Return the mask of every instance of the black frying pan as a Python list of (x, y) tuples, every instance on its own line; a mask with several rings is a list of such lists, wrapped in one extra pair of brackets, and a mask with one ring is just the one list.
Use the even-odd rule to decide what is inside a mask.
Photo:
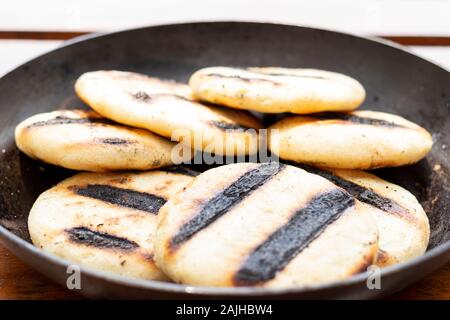
[(160, 26), (81, 38), (23, 65), (0, 79), (0, 238), (5, 246), (27, 263), (58, 283), (65, 285), (67, 277), (66, 269), (68, 262), (40, 251), (31, 245), (26, 224), (29, 210), (37, 196), (53, 184), (74, 173), (69, 171), (33, 161), (19, 152), (15, 146), (13, 136), (14, 127), (22, 120), (31, 115), (60, 108), (81, 107), (82, 103), (74, 95), (74, 81), (83, 72), (100, 69), (113, 69), (135, 71), (186, 82), (191, 73), (198, 68), (217, 65), (234, 66), (264, 66), (309, 67), (341, 72), (361, 80), (367, 91), (367, 99), (362, 108), (385, 111), (401, 115), (425, 127), (432, 132), (435, 143), (432, 151), (426, 159), (413, 166), (380, 170), (375, 173), (408, 189), (417, 197), (429, 215), (432, 230), (430, 244), (426, 254), (409, 262), (383, 269), (380, 290), (368, 290), (366, 284), (366, 274), (361, 274), (340, 282), (308, 288), (278, 289), (189, 287), (170, 283), (134, 280), (106, 274), (83, 268), (81, 294), (91, 297), (126, 298), (251, 297), (307, 298), (369, 298), (385, 296), (406, 286), (446, 263), (450, 256), (449, 225), (450, 207), (450, 76), (448, 72), (395, 46), (377, 41), (329, 31), (283, 25), (231, 22), (227, 23), (200, 23)]

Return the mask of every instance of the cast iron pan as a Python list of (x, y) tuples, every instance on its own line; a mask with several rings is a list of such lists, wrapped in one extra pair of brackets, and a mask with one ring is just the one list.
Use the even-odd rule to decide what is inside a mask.
[(99, 69), (113, 69), (135, 71), (186, 82), (191, 73), (198, 68), (217, 65), (234, 66), (272, 66), (321, 68), (348, 74), (362, 82), (367, 91), (367, 99), (362, 108), (386, 111), (401, 115), (423, 126), (433, 133), (434, 148), (426, 159), (413, 166), (380, 170), (377, 174), (408, 189), (417, 197), (428, 213), (431, 225), (431, 241), (426, 254), (409, 262), (384, 269), (381, 278), (381, 290), (368, 290), (366, 284), (366, 274), (361, 274), (341, 282), (307, 288), (279, 289), (191, 287), (168, 283), (134, 280), (101, 273), (82, 267), (81, 293), (89, 297), (120, 298), (221, 298), (225, 297), (290, 298), (371, 298), (385, 296), (403, 288), (446, 263), (450, 255), (449, 227), (450, 211), (450, 76), (448, 72), (395, 46), (350, 35), (315, 29), (282, 25), (226, 22), (222, 23), (199, 23), (159, 26), (81, 38), (25, 64), (0, 79), (0, 238), (3, 244), (22, 260), (60, 284), (65, 285), (67, 277), (66, 269), (68, 262), (40, 251), (31, 245), (27, 228), (28, 212), (38, 195), (73, 172), (43, 164), (29, 159), (17, 150), (13, 137), (14, 127), (22, 120), (34, 114), (61, 108), (79, 107), (83, 104), (74, 96), (74, 80), (84, 72)]

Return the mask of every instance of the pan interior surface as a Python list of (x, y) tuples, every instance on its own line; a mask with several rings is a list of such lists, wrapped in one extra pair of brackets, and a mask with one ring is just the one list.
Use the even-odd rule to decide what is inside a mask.
[(93, 70), (110, 69), (133, 71), (163, 78), (186, 82), (191, 74), (199, 68), (218, 65), (229, 66), (271, 66), (316, 68), (344, 73), (359, 80), (366, 87), (367, 97), (361, 108), (388, 112), (400, 115), (421, 125), (432, 133), (434, 146), (427, 158), (416, 164), (404, 167), (375, 170), (376, 174), (409, 190), (418, 198), (428, 215), (431, 227), (431, 237), (428, 250), (445, 244), (449, 241), (450, 195), (450, 77), (448, 72), (424, 60), (399, 49), (373, 41), (335, 32), (298, 27), (268, 24), (223, 22), (225, 23), (199, 23), (154, 27), (125, 31), (87, 39), (58, 49), (27, 63), (0, 79), (0, 224), (4, 229), (29, 242), (27, 223), (28, 212), (38, 195), (74, 172), (45, 164), (31, 159), (19, 152), (14, 143), (14, 128), (22, 120), (34, 114), (53, 110), (86, 107), (74, 94), (74, 82), (82, 73)]

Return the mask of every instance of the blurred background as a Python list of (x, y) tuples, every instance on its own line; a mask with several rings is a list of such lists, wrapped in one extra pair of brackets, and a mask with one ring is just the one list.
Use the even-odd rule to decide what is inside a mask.
[(64, 40), (90, 32), (107, 32), (120, 29), (159, 24), (199, 21), (224, 21), (228, 20), (273, 22), (309, 26), (365, 35), (382, 37), (407, 46), (412, 51), (450, 70), (450, 0), (348, 0), (344, 1), (322, 0), (317, 1), (291, 0), (230, 0), (224, 1), (192, 0), (188, 1), (178, 0), (155, 1), (133, 0), (80, 0), (76, 1), (32, 0), (1, 0), (0, 21), (0, 74), (5, 73), (24, 61), (60, 45)]
[[(48, 0), (0, 0), (0, 76), (23, 62), (62, 45), (66, 40), (92, 32), (101, 33), (122, 29), (161, 24), (201, 21), (238, 21), (271, 22), (315, 27), (340, 31), (372, 37), (380, 37), (405, 46), (405, 48), (441, 66), (450, 70), (450, 0), (297, 0), (168, 0), (162, 1), (146, 0), (68, 0), (64, 1)], [(79, 296), (53, 284), (22, 263), (0, 245), (0, 298), (78, 298)], [(396, 298), (435, 299), (449, 299), (450, 263), (444, 268), (397, 296)]]

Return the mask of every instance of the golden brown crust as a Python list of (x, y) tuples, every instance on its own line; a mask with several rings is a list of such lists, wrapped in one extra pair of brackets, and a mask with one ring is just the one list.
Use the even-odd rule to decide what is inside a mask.
[[(75, 87), (78, 96), (100, 114), (115, 121), (136, 127), (147, 129), (160, 135), (173, 140), (182, 142), (195, 149), (223, 155), (242, 155), (256, 152), (258, 137), (256, 132), (261, 126), (258, 120), (248, 113), (203, 104), (192, 100), (191, 91), (187, 85), (120, 71), (96, 71), (83, 74), (77, 81)], [(130, 77), (135, 79), (134, 81), (129, 81)]]
[(430, 229), (428, 218), (422, 207), (415, 197), (410, 192), (399, 186), (388, 182), (372, 174), (359, 170), (327, 169), (337, 176), (345, 180), (353, 183), (366, 189), (359, 198), (372, 214), (378, 226), (380, 236), (379, 245), (379, 251), (376, 264), (383, 267), (394, 264), (404, 262), (421, 255), (425, 252), (429, 242)]
[(30, 212), (28, 223), (32, 241), (37, 247), (75, 263), (103, 271), (136, 278), (162, 280), (168, 279), (156, 266), (153, 259), (153, 240), (159, 208), (172, 196), (193, 179), (192, 176), (155, 170), (136, 174), (113, 174), (81, 173), (66, 180), (44, 193), (38, 198)]
[[(156, 237), (155, 258), (158, 266), (176, 282), (194, 285), (219, 286), (251, 286), (278, 287), (301, 286), (343, 279), (354, 273), (361, 265), (363, 260), (375, 259), (378, 235), (375, 223), (361, 204), (323, 178), (290, 166), (281, 166), (280, 170), (264, 171), (268, 176), (258, 174), (264, 165), (247, 163), (222, 166), (202, 173), (184, 190), (171, 199), (160, 211)], [(340, 214), (323, 224), (320, 219), (313, 218), (315, 212), (321, 212), (323, 220), (334, 210)], [(276, 252), (287, 250), (291, 247), (295, 255), (277, 256)], [(299, 224), (300, 228), (294, 226), (303, 218), (312, 219)], [(333, 206), (343, 206), (339, 210)], [(266, 254), (272, 255), (265, 260)], [(263, 262), (255, 263), (261, 258)]]
[(189, 83), (197, 98), (208, 102), (220, 104), (239, 109), (253, 110), (268, 113), (276, 113), (289, 112), (303, 114), (325, 111), (349, 111), (358, 107), (365, 98), (365, 91), (361, 84), (355, 80), (342, 74), (319, 70), (309, 69), (271, 68), (250, 68), (246, 69), (223, 67), (210, 67), (195, 72), (191, 77)]
[[(413, 123), (398, 116), (380, 112), (368, 111), (356, 111), (351, 113), (320, 116), (301, 116), (289, 117), (282, 120), (270, 127), (269, 148), (283, 159), (319, 166), (335, 168), (352, 169), (370, 169), (391, 166), (399, 166), (414, 163), (425, 157), (432, 147), (432, 139), (430, 134), (424, 129)], [(351, 120), (343, 120), (342, 115), (349, 116)]]
[[(17, 147), (29, 156), (49, 163), (71, 169), (99, 172), (119, 170), (144, 170), (163, 167), (173, 164), (172, 153), (175, 143), (167, 140), (148, 131), (119, 125), (110, 121), (91, 111), (75, 110), (60, 110), (33, 116), (25, 120), (16, 127), (15, 136)], [(184, 160), (188, 160), (190, 155), (186, 154)]]

